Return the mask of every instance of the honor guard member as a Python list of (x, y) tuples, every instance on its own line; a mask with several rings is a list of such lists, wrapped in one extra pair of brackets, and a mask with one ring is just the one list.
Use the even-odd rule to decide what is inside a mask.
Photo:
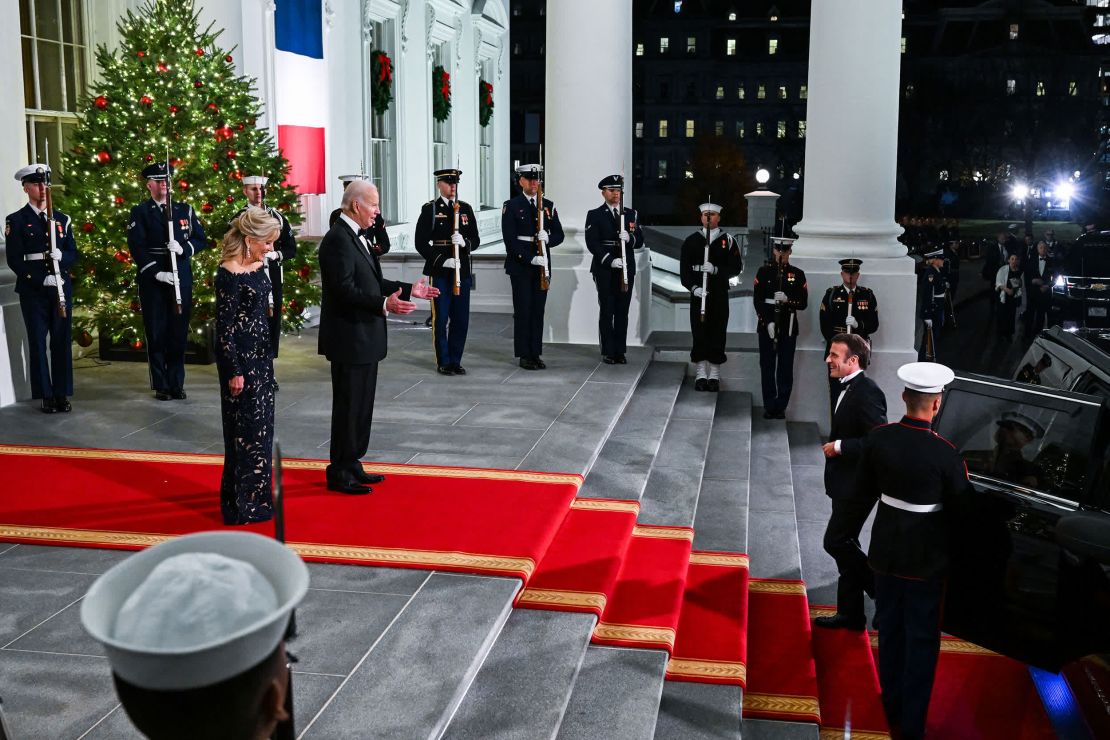
[[(700, 207), (700, 219), (702, 228), (688, 236), (682, 246), (680, 254), (680, 280), (691, 294), (690, 319), (692, 338), (691, 360), (696, 366), (695, 390), (716, 392), (720, 390), (719, 368), (727, 359), (725, 351), (727, 325), (729, 316), (728, 293), (730, 279), (742, 271), (742, 260), (738, 245), (731, 236), (719, 228), (721, 207), (713, 203), (703, 203)], [(701, 310), (704, 290), (704, 320)], [(708, 260), (706, 260), (707, 230), (708, 234)]]
[[(16, 288), (28, 338), (29, 374), (33, 399), (40, 399), (43, 413), (69, 412), (72, 406), (67, 398), (73, 391), (71, 339), (72, 309), (72, 283), (69, 270), (78, 257), (70, 217), (53, 209), (55, 244), (51, 247), (46, 209), (49, 167), (42, 164), (32, 164), (17, 171), (14, 178), (21, 182), (29, 202), (21, 209), (7, 216), (5, 230), (7, 264), (16, 277)], [(62, 281), (65, 304), (64, 317), (59, 309), (58, 280)]]
[[(437, 372), (444, 375), (465, 375), (466, 371), (461, 364), (469, 323), (470, 294), (475, 284), (471, 254), (481, 243), (475, 216), (470, 204), (457, 200), (457, 187), (462, 171), (458, 169), (442, 169), (434, 172), (439, 197), (423, 205), (416, 225), (415, 238), (417, 251), (425, 258), (424, 272), (439, 291), (439, 295), (432, 300), (432, 321)], [(456, 270), (459, 277), (458, 294), (454, 295)], [(458, 206), (457, 232), (455, 210), (456, 202)], [(458, 258), (454, 256), (457, 248)]]
[[(128, 230), (128, 245), (136, 270), (146, 342), (151, 385), (158, 400), (185, 399), (184, 383), (185, 375), (184, 361), (192, 303), (192, 284), (191, 257), (207, 246), (204, 230), (192, 207), (176, 200), (172, 203), (173, 240), (168, 240), (166, 205), (168, 182), (174, 176), (163, 161), (149, 165), (142, 171), (152, 198), (132, 208)], [(176, 304), (175, 280), (170, 257), (171, 251), (176, 257), (181, 302), (179, 315)]]
[(585, 241), (592, 255), (591, 270), (598, 293), (599, 313), (599, 334), (603, 361), (607, 364), (625, 364), (627, 325), (636, 265), (634, 249), (642, 249), (644, 242), (636, 211), (627, 207), (623, 208), (624, 230), (621, 222), (624, 181), (622, 175), (609, 175), (598, 183), (604, 200), (603, 204), (587, 213), (585, 224)]
[(772, 237), (772, 260), (760, 268), (754, 281), (753, 296), (758, 319), (757, 332), (759, 345), (762, 392), (765, 419), (784, 419), (793, 384), (793, 362), (799, 328), (796, 312), (807, 309), (808, 301), (808, 285), (803, 271), (788, 263), (794, 239)]
[[(389, 252), (391, 245), (382, 214), (378, 212), (373, 225), (360, 234), (369, 241), (371, 250), (379, 257)], [(338, 177), (343, 183), (343, 191), (347, 188), (350, 183), (356, 180), (369, 180), (369, 176), (362, 174), (357, 175), (345, 175)], [(333, 210), (329, 217), (329, 229), (338, 220), (342, 212), (341, 207)]]
[[(840, 259), (842, 284), (828, 288), (822, 299), (819, 310), (820, 327), (826, 342), (825, 357), (829, 354), (832, 338), (838, 334), (852, 334), (859, 335), (870, 344), (870, 335), (878, 329), (877, 299), (869, 288), (857, 285), (862, 261), (856, 258)], [(835, 397), (840, 391), (840, 383), (830, 375), (830, 403), (835, 404)]]
[(875, 595), (879, 645), (878, 666), (883, 705), (894, 738), (924, 738), (927, 711), (939, 652), (942, 604), (948, 558), (944, 506), (967, 493), (969, 483), (965, 463), (954, 446), (932, 430), (933, 419), (940, 409), (944, 387), (954, 379), (954, 373), (942, 364), (921, 362), (904, 365), (898, 370), (906, 411), (900, 421), (872, 429), (863, 447), (856, 479), (857, 499), (879, 501), (872, 530), (868, 561), (875, 575)]
[(943, 272), (944, 254), (943, 248), (936, 248), (924, 254), (926, 266), (921, 275), (921, 296), (920, 311), (924, 326), (924, 332), (918, 357), (919, 361), (934, 360), (938, 354), (937, 348), (940, 330), (944, 325), (946, 299), (948, 286)]
[[(274, 357), (278, 357), (278, 345), (281, 333), (283, 285), (283, 262), (295, 258), (297, 250), (297, 244), (291, 226), (286, 218), (275, 208), (264, 206), (264, 189), (268, 182), (268, 178), (264, 176), (248, 176), (243, 178), (243, 192), (247, 199), (248, 206), (263, 207), (280, 223), (280, 233), (271, 251), (264, 253), (272, 288), (272, 300), (269, 320), (270, 338)], [(237, 216), (247, 209), (245, 205), (236, 215)]]
[[(502, 224), (503, 241), (506, 251), (505, 270), (511, 280), (514, 314), (514, 355), (519, 358), (520, 367), (527, 370), (539, 370), (547, 367), (541, 358), (544, 315), (547, 293), (541, 284), (541, 278), (550, 279), (550, 249), (562, 243), (564, 234), (554, 203), (545, 197), (540, 205), (536, 202), (543, 167), (533, 164), (519, 166), (516, 170), (522, 193), (503, 203)], [(539, 230), (540, 207), (543, 214), (543, 229)]]

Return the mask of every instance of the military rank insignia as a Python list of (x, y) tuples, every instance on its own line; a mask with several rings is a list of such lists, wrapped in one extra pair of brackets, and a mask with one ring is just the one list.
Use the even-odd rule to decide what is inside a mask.
[(465, 226), (468, 225), (468, 218), (467, 214), (461, 214), (460, 218), (461, 220), (461, 224)]

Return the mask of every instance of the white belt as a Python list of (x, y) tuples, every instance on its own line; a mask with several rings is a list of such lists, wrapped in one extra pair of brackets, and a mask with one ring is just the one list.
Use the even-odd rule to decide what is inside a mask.
[(26, 261), (40, 261), (45, 260), (47, 256), (46, 253), (39, 252), (41, 253), (32, 253), (24, 255), (23, 259)]
[(931, 513), (943, 510), (943, 505), (939, 503), (933, 504), (913, 504), (891, 496), (886, 494), (882, 494), (879, 499), (884, 503), (892, 507), (905, 511), (913, 513)]
[(521, 241), (530, 242), (534, 242), (535, 240), (535, 236), (518, 236), (517, 239)]

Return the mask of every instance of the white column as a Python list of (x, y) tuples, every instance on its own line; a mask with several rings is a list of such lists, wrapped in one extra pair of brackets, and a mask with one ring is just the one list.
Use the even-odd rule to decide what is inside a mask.
[[(547, 341), (594, 344), (598, 342), (596, 289), (589, 272), (590, 257), (582, 233), (587, 211), (603, 203), (596, 183), (605, 176), (626, 170), (625, 204), (635, 208), (631, 185), (632, 149), (631, 95), (632, 75), (632, 0), (559, 0), (546, 5), (545, 192), (555, 203), (566, 234), (566, 241), (553, 251), (553, 276), (547, 304)], [(650, 301), (650, 266), (645, 249), (638, 257), (635, 289), (629, 313), (629, 344), (641, 344), (648, 334), (647, 307)]]
[(827, 288), (840, 282), (838, 260), (849, 256), (863, 259), (860, 284), (874, 290), (879, 304), (880, 328), (873, 338), (873, 366), (868, 372), (887, 392), (890, 416), (898, 416), (900, 388), (895, 375), (898, 365), (913, 359), (915, 284), (913, 264), (896, 238), (903, 231), (894, 220), (898, 122), (901, 21), (901, 5), (884, 0), (857, 0), (849, 3), (814, 3), (811, 14), (804, 208), (803, 219), (794, 228), (798, 236), (791, 261), (806, 272), (809, 288), (809, 309), (801, 315), (801, 332), (795, 364), (795, 393), (788, 410), (790, 419), (818, 422), (824, 430), (828, 425), (827, 371), (823, 363), (824, 343), (818, 324), (818, 304)]

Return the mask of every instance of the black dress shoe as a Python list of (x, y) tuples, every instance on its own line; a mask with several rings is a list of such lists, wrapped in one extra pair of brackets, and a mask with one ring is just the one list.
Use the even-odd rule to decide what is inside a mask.
[(362, 469), (352, 474), (357, 482), (364, 484), (378, 484), (384, 482), (385, 478), (385, 475), (365, 473)]
[(547, 367), (540, 357), (535, 357), (531, 359), (533, 363), (537, 369), (544, 369)]
[(815, 619), (816, 626), (828, 629), (844, 629), (856, 631), (861, 631), (865, 629), (866, 625), (866, 617), (850, 617), (839, 613), (831, 616), (822, 616)]
[(615, 356), (616, 364), (627, 364), (627, 360), (625, 354), (619, 354)]
[(519, 361), (519, 365), (522, 369), (529, 370), (535, 370), (539, 369), (537, 365), (529, 358), (521, 358)]
[(708, 382), (706, 378), (696, 378), (694, 386), (695, 391), (706, 391), (708, 387)]
[(775, 413), (773, 418), (779, 420), (784, 420), (786, 419), (786, 415), (784, 411), (780, 411)]
[(157, 390), (154, 397), (160, 401), (166, 401), (170, 400), (170, 395), (168, 392), (161, 390)]
[(169, 394), (172, 399), (177, 400), (186, 400), (187, 396), (186, 392), (182, 389), (177, 389), (175, 390), (171, 390)]
[(707, 383), (707, 390), (711, 392), (720, 392), (720, 383), (719, 379), (713, 379), (709, 379)]
[(350, 495), (364, 495), (373, 492), (370, 487), (353, 482), (328, 482), (327, 486), (328, 490), (334, 491)]
[(459, 364), (452, 365), (452, 369), (455, 375), (466, 375), (467, 371)]
[(43, 398), (41, 402), (40, 409), (43, 413), (51, 414), (56, 413), (57, 409), (52, 398)]
[(612, 365), (613, 364), (617, 364), (615, 357), (606, 355), (602, 358), (603, 363)]
[(451, 376), (455, 374), (452, 366), (437, 366), (437, 373), (442, 375)]
[(72, 406), (68, 399), (63, 396), (55, 399), (55, 408), (57, 412), (66, 413), (70, 412), (72, 410)]
[(763, 418), (767, 420), (770, 420), (775, 418), (775, 414), (774, 413), (769, 411), (765, 411), (763, 414)]

